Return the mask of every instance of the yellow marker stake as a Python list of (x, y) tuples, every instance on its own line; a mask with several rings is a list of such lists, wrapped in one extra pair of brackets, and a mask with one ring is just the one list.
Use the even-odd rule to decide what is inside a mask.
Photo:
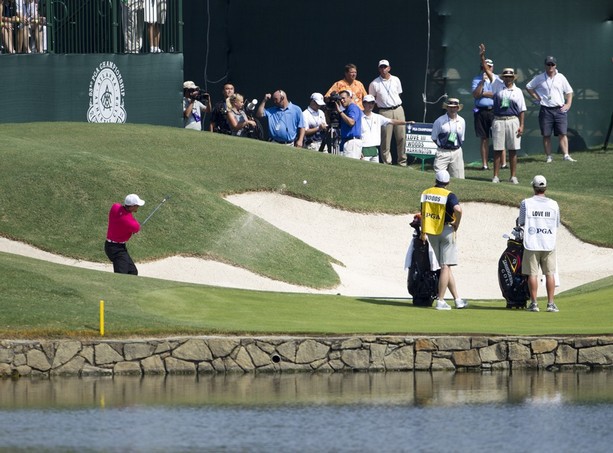
[(100, 335), (103, 336), (104, 336), (104, 300), (100, 300), (100, 317), (99, 315), (100, 321)]

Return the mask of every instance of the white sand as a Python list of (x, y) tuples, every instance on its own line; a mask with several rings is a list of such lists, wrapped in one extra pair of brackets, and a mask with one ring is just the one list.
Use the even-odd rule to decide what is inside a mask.
[[(406, 286), (405, 254), (413, 231), (409, 224), (413, 215), (396, 216), (356, 214), (279, 194), (257, 192), (231, 196), (227, 200), (342, 262), (344, 266), (333, 265), (342, 282), (337, 288), (319, 291), (291, 285), (262, 277), (245, 270), (213, 261), (194, 258), (174, 257), (147, 263), (137, 263), (140, 275), (171, 280), (245, 289), (291, 292), (330, 293), (354, 296), (409, 298)], [(497, 278), (497, 262), (506, 246), (506, 240), (501, 236), (510, 231), (518, 214), (518, 209), (483, 203), (464, 203), (462, 224), (457, 236), (460, 262), (453, 270), (461, 296), (470, 299), (502, 299)], [(601, 248), (584, 243), (572, 236), (565, 227), (558, 234), (558, 257), (560, 280), (559, 292), (608, 276), (613, 275), (613, 249)], [(111, 272), (112, 265), (74, 260), (54, 255), (20, 243), (0, 238), (0, 251), (12, 253), (63, 264)]]

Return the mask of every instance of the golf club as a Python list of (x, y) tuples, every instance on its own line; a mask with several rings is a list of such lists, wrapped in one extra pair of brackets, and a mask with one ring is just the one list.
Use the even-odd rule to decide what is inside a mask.
[(166, 195), (163, 199), (147, 217), (142, 223), (141, 226), (144, 226), (147, 222), (164, 203), (171, 197), (170, 195)]

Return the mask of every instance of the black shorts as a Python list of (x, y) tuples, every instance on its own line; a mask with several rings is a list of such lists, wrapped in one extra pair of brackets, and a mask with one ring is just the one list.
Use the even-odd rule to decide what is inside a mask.
[(474, 113), (474, 120), (475, 132), (477, 137), (484, 138), (491, 138), (491, 130), (493, 122), (494, 116), (493, 110), (482, 109)]

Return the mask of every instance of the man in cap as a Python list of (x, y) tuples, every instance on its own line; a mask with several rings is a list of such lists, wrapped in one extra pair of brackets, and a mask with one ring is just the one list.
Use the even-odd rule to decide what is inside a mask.
[[(286, 93), (282, 90), (277, 90), (272, 94), (266, 93), (257, 110), (256, 116), (260, 118), (266, 117), (268, 121), (268, 127), (270, 140), (280, 144), (302, 148), (303, 144), (305, 129), (304, 117), (300, 108), (289, 101)], [(265, 108), (266, 102), (272, 99), (274, 106), (269, 108)]]
[(463, 107), (458, 98), (449, 98), (443, 103), (443, 107), (447, 110), (446, 114), (441, 116), (434, 122), (431, 134), (431, 138), (437, 145), (437, 150), (433, 165), (435, 171), (442, 170), (447, 170), (452, 177), (463, 179), (465, 176), (462, 146), (465, 136), (465, 120), (457, 114)]
[(381, 137), (381, 155), (383, 163), (388, 164), (392, 164), (392, 159), (390, 149), (392, 134), (395, 139), (397, 158), (397, 164), (401, 166), (407, 166), (407, 161), (405, 147), (406, 130), (405, 123), (405, 116), (400, 95), (403, 91), (401, 82), (399, 78), (391, 74), (391, 67), (388, 60), (383, 59), (378, 62), (379, 76), (372, 81), (369, 86), (369, 94), (374, 97), (380, 114), (388, 119), (401, 121), (403, 123), (389, 123), (383, 126)]
[(391, 119), (381, 114), (372, 112), (376, 102), (374, 96), (369, 94), (363, 98), (364, 113), (362, 120), (362, 159), (373, 162), (379, 162), (379, 147), (382, 142), (382, 133), (388, 125), (395, 126), (405, 126), (407, 122), (399, 119)]
[(455, 301), (455, 308), (461, 309), (468, 306), (468, 302), (458, 296), (456, 283), (450, 267), (457, 265), (456, 233), (459, 227), (462, 216), (462, 209), (456, 195), (447, 189), (450, 179), (450, 174), (445, 170), (438, 170), (436, 174), (434, 187), (426, 190), (421, 194), (422, 240), (426, 235), (441, 268), (439, 277), (438, 298), (434, 307), (438, 310), (448, 310), (452, 308), (443, 300), (448, 288)]
[(139, 207), (144, 205), (145, 201), (141, 199), (135, 194), (130, 194), (126, 196), (123, 204), (117, 203), (113, 204), (109, 212), (107, 233), (104, 250), (107, 256), (113, 264), (113, 268), (115, 273), (138, 275), (138, 271), (134, 263), (127, 250), (126, 244), (132, 235), (140, 231), (140, 223), (133, 217), (133, 213), (137, 212)]
[[(475, 132), (480, 141), (480, 149), (482, 161), (482, 170), (488, 170), (489, 140), (491, 136), (491, 130), (494, 118), (493, 107), (493, 94), (492, 85), (482, 65), (480, 66), (481, 72), (473, 78), (471, 91), (475, 100), (474, 103), (474, 124)], [(493, 71), (494, 64), (491, 59), (486, 59), (485, 64)], [(506, 157), (503, 149), (501, 168), (506, 168)], [(494, 79), (498, 79), (497, 74)]]
[(494, 174), (492, 183), (500, 183), (499, 172), (501, 167), (502, 155), (505, 149), (509, 151), (510, 174), (510, 183), (519, 184), (516, 174), (517, 162), (517, 152), (521, 147), (521, 136), (523, 136), (525, 111), (527, 110), (522, 90), (514, 84), (517, 77), (513, 68), (504, 68), (500, 79), (495, 80), (492, 69), (487, 66), (485, 55), (485, 45), (480, 44), (480, 53), (482, 64), (489, 79), (492, 83), (494, 106), (494, 120), (492, 128), (494, 155)]
[(353, 99), (355, 104), (363, 111), (362, 99), (367, 93), (362, 83), (357, 78), (357, 65), (350, 63), (344, 67), (344, 78), (335, 82), (325, 94), (324, 97), (329, 98), (332, 93), (340, 94), (342, 91), (347, 90), (353, 93)]
[(323, 95), (320, 93), (313, 93), (310, 97), (309, 106), (303, 111), (303, 115), (305, 124), (305, 148), (309, 149), (322, 151), (323, 149), (322, 143), (324, 139), (328, 127), (325, 115), (321, 107), (325, 106)]
[(568, 125), (568, 112), (571, 108), (573, 96), (573, 90), (565, 76), (556, 70), (557, 60), (552, 56), (547, 56), (544, 62), (546, 71), (535, 77), (526, 85), (526, 89), (535, 102), (540, 104), (539, 122), (547, 164), (552, 162), (551, 134), (558, 136), (560, 148), (563, 154), (563, 161), (576, 162), (569, 154), (569, 149), (567, 133)]
[(522, 273), (528, 276), (528, 283), (531, 301), (528, 311), (539, 312), (537, 299), (539, 265), (545, 277), (548, 304), (547, 302), (547, 312), (558, 312), (559, 310), (554, 302), (556, 263), (556, 243), (557, 231), (560, 225), (560, 211), (557, 202), (545, 196), (545, 192), (547, 188), (547, 182), (545, 176), (538, 175), (533, 178), (532, 183), (534, 197), (524, 199), (521, 203), (518, 224), (524, 227), (524, 236), (523, 240), (524, 250), (522, 261)]
[(202, 119), (208, 110), (210, 112), (210, 98), (207, 94), (206, 97), (208, 100), (208, 106), (199, 101), (200, 95), (200, 88), (192, 81), (185, 81), (183, 85), (184, 96), (183, 99), (183, 105), (184, 127), (188, 129), (202, 130)]

